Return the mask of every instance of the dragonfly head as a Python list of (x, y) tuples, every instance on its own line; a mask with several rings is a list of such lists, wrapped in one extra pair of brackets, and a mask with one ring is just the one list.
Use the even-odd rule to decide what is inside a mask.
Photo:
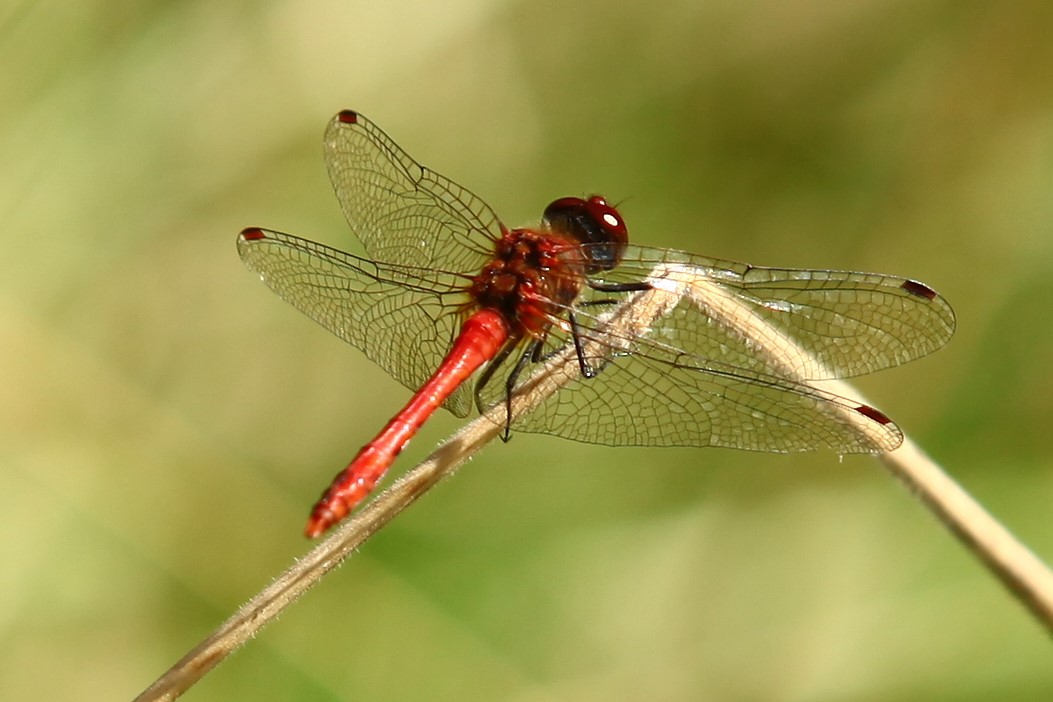
[(560, 198), (548, 205), (543, 214), (543, 221), (549, 229), (569, 237), (582, 244), (588, 244), (583, 249), (588, 259), (589, 274), (614, 268), (620, 261), (628, 241), (628, 235), (625, 223), (619, 212), (601, 196), (593, 195), (586, 199), (575, 197)]

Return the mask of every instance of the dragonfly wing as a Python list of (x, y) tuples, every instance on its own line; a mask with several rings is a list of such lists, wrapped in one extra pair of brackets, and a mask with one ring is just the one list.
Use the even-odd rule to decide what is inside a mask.
[(501, 235), (502, 227), (495, 213), (479, 198), (463, 187), (417, 163), (380, 129), (360, 114), (345, 110), (332, 119), (324, 136), (324, 156), (337, 199), (352, 230), (359, 238), (370, 258), (414, 266), (458, 272), (477, 272), (492, 253), (493, 241)]
[[(859, 272), (767, 268), (666, 250), (631, 247), (622, 265), (596, 279), (610, 283), (646, 280), (655, 270), (677, 270), (678, 279), (695, 279), (697, 295), (654, 323), (650, 335), (700, 359), (710, 360), (757, 372), (813, 380), (853, 377), (898, 365), (926, 355), (944, 346), (955, 330), (955, 315), (946, 300), (926, 285), (900, 277)], [(711, 295), (732, 298), (743, 313), (804, 353), (794, 356), (789, 368), (757, 352), (757, 340), (740, 333), (706, 313), (705, 300)], [(589, 292), (592, 298), (612, 297), (606, 294)]]
[[(358, 348), (406, 387), (416, 390), (430, 377), (446, 354), (459, 329), (461, 306), (467, 301), (459, 277), (427, 269), (369, 261), (317, 243), (279, 232), (248, 228), (239, 235), (237, 245), (240, 256), (248, 268), (260, 274), (262, 280), (281, 297), (340, 338)], [(472, 407), (470, 387), (465, 386), (457, 390), (444, 405), (458, 416), (466, 416)]]
[[(564, 388), (547, 397), (537, 408), (515, 419), (513, 428), (521, 431), (548, 433), (584, 442), (618, 445), (712, 446), (773, 452), (792, 452), (826, 448), (842, 454), (891, 450), (903, 441), (899, 429), (875, 409), (789, 378), (693, 356), (675, 347), (649, 338), (630, 334), (613, 338), (603, 323), (578, 313), (578, 333), (589, 365), (599, 372), (592, 379), (578, 375)], [(555, 354), (566, 359), (576, 374), (578, 362), (572, 347), (566, 346)], [(486, 387), (487, 400), (502, 400), (503, 387)], [(529, 373), (520, 386), (531, 383)]]

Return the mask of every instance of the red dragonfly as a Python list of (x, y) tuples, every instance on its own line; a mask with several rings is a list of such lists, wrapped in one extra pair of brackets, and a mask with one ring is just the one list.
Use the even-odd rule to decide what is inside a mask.
[[(406, 405), (333, 481), (312, 510), (305, 533), (315, 538), (348, 514), (369, 493), (427, 418), (441, 405), (463, 418), (475, 406), (504, 405), (505, 439), (512, 428), (610, 445), (716, 446), (775, 452), (830, 449), (838, 453), (890, 451), (902, 442), (901, 431), (878, 409), (818, 389), (806, 381), (856, 376), (910, 361), (941, 348), (953, 334), (955, 319), (949, 304), (926, 284), (898, 277), (856, 272), (765, 268), (662, 249), (629, 245), (626, 225), (620, 213), (601, 196), (559, 198), (546, 207), (539, 227), (508, 229), (481, 198), (416, 162), (377, 127), (357, 112), (342, 111), (329, 123), (323, 143), (327, 168), (345, 217), (367, 252), (368, 259), (283, 233), (259, 228), (243, 229), (237, 240), (240, 257), (280, 296), (365, 354), (415, 393)], [(613, 339), (604, 326), (603, 312), (654, 286), (649, 277), (656, 266), (680, 263), (735, 299), (808, 355), (790, 374), (757, 351), (755, 341), (715, 323), (694, 305), (681, 302), (645, 328)], [(575, 349), (581, 377), (524, 416), (511, 416), (511, 398), (540, 362), (565, 349)], [(843, 417), (846, 410), (869, 425), (866, 437)]]

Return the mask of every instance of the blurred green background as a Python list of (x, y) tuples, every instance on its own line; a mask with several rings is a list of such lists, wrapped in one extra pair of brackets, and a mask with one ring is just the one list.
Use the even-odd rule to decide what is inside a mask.
[[(309, 546), (299, 535), (309, 506), (331, 477), (409, 395), (383, 372), (270, 293), (237, 259), (234, 235), (247, 225), (268, 226), (351, 249), (320, 155), (321, 133), (330, 116), (346, 106), (366, 113), (416, 158), (479, 193), (511, 224), (529, 223), (556, 196), (601, 192), (620, 203), (636, 242), (771, 265), (875, 270), (923, 279), (951, 299), (960, 330), (948, 348), (931, 358), (860, 381), (858, 386), (1041, 555), (1053, 555), (1051, 438), (1053, 389), (1053, 2), (688, 0), (645, 4), (538, 2), (52, 2), (10, 2), (0, 9), (0, 324), (2, 541), (0, 699), (130, 699)], [(1053, 698), (1050, 640), (1013, 599), (871, 458), (755, 455), (722, 450), (614, 449), (524, 434), (493, 446), (430, 494), (186, 696), (194, 700), (1047, 700)], [(400, 468), (423, 456), (459, 423), (444, 413), (406, 450)]]

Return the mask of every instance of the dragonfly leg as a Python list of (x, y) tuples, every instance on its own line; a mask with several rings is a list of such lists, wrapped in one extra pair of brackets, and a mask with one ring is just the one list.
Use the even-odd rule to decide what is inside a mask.
[(531, 340), (505, 381), (505, 398), (506, 416), (505, 427), (502, 440), (507, 443), (511, 437), (510, 427), (512, 419), (512, 410), (511, 406), (513, 390), (520, 374), (529, 362), (539, 355), (544, 338)]
[(621, 293), (632, 292), (641, 292), (653, 289), (652, 285), (646, 281), (642, 281), (623, 283), (602, 283), (590, 280), (587, 283), (591, 289), (601, 292)]
[(502, 348), (487, 365), (477, 380), (474, 386), (474, 397), (477, 409), (480, 414), (484, 413), (485, 408), (483, 404), (482, 391), (489, 384), (498, 368), (502, 366), (504, 362), (515, 348), (518, 346), (519, 338), (514, 339), (509, 339)]
[[(579, 365), (581, 375), (585, 378), (590, 379), (596, 376), (597, 372), (588, 361), (585, 356), (581, 340), (581, 331), (573, 312), (570, 312), (568, 316), (571, 327), (571, 332)], [(600, 304), (607, 301), (595, 301), (595, 303)]]

